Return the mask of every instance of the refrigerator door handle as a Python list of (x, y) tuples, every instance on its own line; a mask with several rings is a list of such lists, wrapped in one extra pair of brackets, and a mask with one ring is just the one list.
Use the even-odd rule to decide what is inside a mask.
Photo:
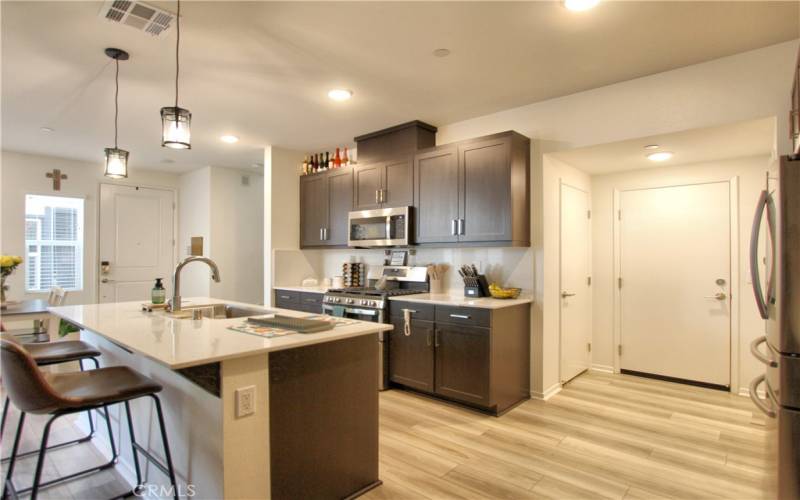
[(749, 394), (750, 398), (757, 407), (767, 416), (771, 418), (776, 418), (777, 413), (760, 398), (757, 392), (758, 386), (765, 382), (766, 376), (762, 374), (757, 377), (750, 383), (749, 390)]
[(753, 356), (758, 360), (764, 364), (772, 368), (778, 368), (778, 363), (763, 353), (759, 350), (759, 346), (767, 341), (766, 336), (761, 336), (753, 341), (750, 345), (750, 350)]
[(751, 231), (750, 248), (750, 272), (753, 289), (759, 313), (762, 319), (768, 319), (768, 313), (766, 301), (764, 297), (761, 282), (758, 260), (758, 247), (761, 223), (762, 218), (769, 199), (769, 193), (764, 189), (760, 195)]

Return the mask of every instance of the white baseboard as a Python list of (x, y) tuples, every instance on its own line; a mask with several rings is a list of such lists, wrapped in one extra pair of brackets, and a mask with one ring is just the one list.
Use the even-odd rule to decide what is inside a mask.
[(534, 391), (531, 392), (531, 397), (534, 399), (542, 400), (546, 401), (561, 391), (562, 387), (561, 383), (556, 383), (541, 393)]
[[(740, 396), (749, 398), (750, 397), (749, 388), (750, 387), (740, 387), (738, 394)], [(759, 389), (757, 392), (758, 396), (763, 399), (763, 398), (767, 398), (766, 393), (763, 389)]]
[(615, 373), (614, 370), (613, 366), (608, 365), (596, 364), (592, 364), (590, 368), (591, 371), (594, 371), (604, 373), (611, 373), (611, 374)]

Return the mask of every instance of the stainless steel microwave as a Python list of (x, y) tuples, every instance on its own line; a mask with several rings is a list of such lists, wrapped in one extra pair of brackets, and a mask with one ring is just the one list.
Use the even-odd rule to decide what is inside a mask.
[(353, 211), (349, 213), (348, 222), (348, 247), (374, 247), (405, 246), (410, 244), (411, 229), (410, 225), (411, 215), (411, 207), (398, 207), (396, 208), (389, 208), (359, 211)]

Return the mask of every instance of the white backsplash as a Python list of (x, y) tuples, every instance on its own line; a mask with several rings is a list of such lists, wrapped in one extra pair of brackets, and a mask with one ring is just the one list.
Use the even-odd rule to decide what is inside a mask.
[[(425, 248), (416, 250), (416, 255), (409, 255), (409, 265), (425, 266), (430, 264), (446, 263), (450, 266), (445, 276), (446, 287), (452, 293), (462, 293), (463, 283), (456, 269), (464, 264), (475, 264), (480, 272), (486, 274), (489, 281), (506, 286), (520, 287), (529, 293), (533, 287), (533, 251), (529, 248)], [(363, 262), (369, 265), (382, 265), (385, 258), (384, 251), (379, 249), (339, 249), (331, 250), (278, 251), (274, 253), (276, 274), (275, 285), (296, 286), (306, 277), (316, 277), (321, 283), (323, 279), (341, 275), (343, 262)], [(304, 261), (302, 266), (298, 264), (298, 260)]]

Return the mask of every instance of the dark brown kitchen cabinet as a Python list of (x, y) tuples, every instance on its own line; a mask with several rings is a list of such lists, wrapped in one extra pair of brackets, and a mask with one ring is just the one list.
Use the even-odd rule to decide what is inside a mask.
[(530, 246), (529, 192), (530, 140), (515, 132), (506, 132), (429, 149), (415, 155), (415, 184), (417, 244), (463, 243), (469, 245)]
[(291, 290), (278, 289), (276, 288), (274, 292), (274, 303), (277, 308), (320, 314), (322, 313), (322, 302), (323, 294), (320, 292), (302, 292)]
[(354, 210), (365, 210), (379, 208), (389, 208), (414, 205), (414, 192), (412, 158), (405, 157), (399, 159), (364, 165), (359, 165), (354, 168)]
[(459, 240), (455, 230), (459, 212), (459, 191), (458, 152), (456, 147), (441, 147), (414, 156), (415, 208), (416, 243), (454, 243)]
[(402, 316), (395, 316), (391, 318), (394, 329), (389, 335), (389, 381), (423, 391), (434, 392), (434, 351), (433, 347), (434, 323), (430, 321), (411, 320), (410, 331), (406, 336), (404, 329), (404, 321)]
[[(393, 385), (417, 390), (433, 396), (468, 405), (496, 415), (504, 412), (530, 396), (530, 304), (524, 304), (492, 310), (457, 306), (423, 304), (392, 300), (390, 304), (390, 317), (394, 329), (390, 334), (389, 380)], [(405, 335), (403, 309), (412, 310), (410, 335)]]
[(352, 210), (353, 196), (353, 172), (351, 168), (345, 168), (301, 177), (300, 182), (300, 244), (301, 248), (312, 247), (346, 246), (348, 237), (348, 214)]
[(490, 329), (442, 323), (437, 323), (435, 331), (435, 392), (443, 396), (478, 405), (489, 406), (489, 391)]

